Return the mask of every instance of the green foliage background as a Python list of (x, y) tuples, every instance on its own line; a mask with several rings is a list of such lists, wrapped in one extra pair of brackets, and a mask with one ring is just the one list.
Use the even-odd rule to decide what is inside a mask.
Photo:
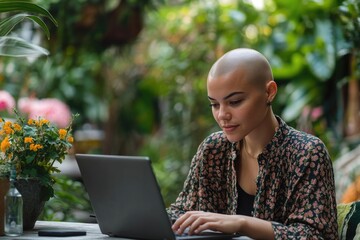
[[(139, 34), (122, 42), (108, 44), (103, 42), (107, 19), (120, 1), (116, 0), (47, 1), (37, 0), (36, 2), (46, 7), (56, 18), (60, 26), (50, 28), (51, 40), (41, 42), (52, 54), (46, 58), (39, 58), (30, 64), (26, 61), (3, 59), (0, 67), (2, 71), (0, 86), (8, 90), (18, 97), (28, 94), (33, 94), (39, 97), (56, 97), (68, 103), (73, 112), (79, 112), (80, 116), (75, 129), (89, 123), (104, 131), (105, 135), (102, 152), (109, 154), (147, 155), (151, 157), (155, 171), (167, 205), (175, 199), (187, 174), (190, 162), (199, 144), (206, 135), (218, 129), (209, 109), (205, 85), (208, 70), (218, 57), (230, 49), (241, 47), (252, 47), (265, 54), (273, 67), (274, 76), (279, 86), (279, 92), (273, 107), (275, 112), (293, 126), (317, 135), (327, 144), (333, 160), (359, 144), (359, 135), (350, 136), (344, 131), (347, 123), (349, 79), (359, 79), (359, 25), (360, 6), (357, 0), (304, 0), (300, 1), (268, 0), (262, 9), (257, 9), (248, 1), (237, 0), (225, 1), (209, 0), (187, 1), (164, 0), (143, 1), (129, 0), (117, 21), (130, 24), (134, 13), (141, 15)], [(86, 8), (93, 5), (101, 6), (102, 13), (87, 31), (80, 31), (75, 28), (83, 19)], [(355, 61), (355, 72), (349, 68), (351, 61)], [(32, 32), (33, 38), (39, 34), (35, 27)], [(311, 113), (317, 111), (319, 116), (311, 117)], [(24, 25), (17, 32), (24, 31)]]

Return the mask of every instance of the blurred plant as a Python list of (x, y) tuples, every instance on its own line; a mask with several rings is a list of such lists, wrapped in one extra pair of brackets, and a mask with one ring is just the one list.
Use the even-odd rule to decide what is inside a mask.
[[(147, 131), (151, 128), (145, 119), (147, 116), (139, 108), (152, 108), (153, 102), (147, 102), (152, 93), (145, 93), (147, 89), (140, 93), (137, 88), (138, 80), (136, 74), (138, 70), (129, 59), (119, 59), (130, 45), (134, 43), (143, 26), (143, 20), (147, 11), (155, 9), (164, 0), (126, 0), (122, 1), (116, 0), (67, 1), (54, 0), (48, 1), (36, 0), (36, 2), (48, 7), (61, 24), (57, 29), (50, 28), (51, 38), (48, 47), (53, 54), (51, 58), (36, 61), (26, 72), (20, 67), (18, 62), (14, 67), (10, 63), (3, 67), (7, 70), (5, 78), (17, 83), (12, 85), (7, 84), (7, 88), (15, 95), (21, 96), (33, 94), (40, 98), (57, 98), (63, 100), (69, 106), (73, 112), (79, 112), (81, 116), (78, 123), (85, 124), (89, 123), (100, 128), (104, 126), (113, 126), (112, 131), (106, 131), (107, 144), (105, 144), (107, 153), (118, 153), (122, 151), (132, 151), (134, 146), (138, 146), (136, 137), (139, 129)], [(132, 109), (124, 104), (132, 101), (131, 97), (139, 97), (137, 101), (138, 115), (137, 119), (146, 127), (137, 127), (125, 113)], [(119, 73), (118, 66), (127, 64), (128, 68), (120, 68), (126, 73)], [(120, 92), (118, 86), (127, 85), (126, 92)], [(129, 144), (128, 148), (120, 143), (120, 140)], [(124, 128), (120, 127), (124, 122), (129, 125)], [(122, 131), (131, 132), (128, 136)], [(130, 97), (123, 101), (125, 95)], [(143, 101), (142, 96), (146, 96)]]
[(335, 163), (335, 167), (339, 166), (335, 176), (337, 177), (336, 182), (339, 186), (337, 189), (337, 195), (339, 198), (339, 202), (347, 202), (358, 201), (360, 198), (360, 165), (359, 167), (360, 146), (360, 67), (360, 2), (356, 0), (344, 0), (339, 7), (339, 17), (342, 27), (343, 32), (349, 44), (347, 49), (348, 58), (345, 66), (348, 72), (339, 84), (343, 88), (344, 98), (342, 104), (344, 119), (342, 129), (341, 129), (344, 133), (343, 142), (346, 142), (347, 148), (343, 155)]
[(344, 131), (346, 136), (353, 139), (354, 145), (360, 144), (360, 83), (359, 85), (360, 77), (360, 17), (359, 19), (360, 11), (360, 2), (356, 0), (346, 0), (342, 2), (339, 8), (339, 15), (341, 20), (343, 31), (346, 37), (350, 44), (350, 46), (348, 50), (350, 55), (349, 67), (348, 69), (349, 73), (346, 80), (348, 84), (346, 104), (346, 111)]
[(47, 201), (43, 211), (39, 218), (40, 220), (53, 221), (73, 221), (82, 222), (89, 221), (89, 215), (93, 213), (89, 197), (82, 183), (78, 181), (69, 178), (63, 175), (56, 175), (56, 182), (54, 185), (54, 197)]
[[(42, 48), (37, 45), (33, 44), (22, 38), (12, 36), (8, 36), (17, 25), (26, 19), (30, 20), (39, 25), (49, 39), (51, 35), (47, 26), (40, 16), (48, 17), (57, 27), (57, 22), (49, 12), (45, 9), (38, 5), (25, 0), (21, 1), (5, 0), (0, 0), (0, 13), (6, 13), (6, 17), (1, 20), (0, 25), (0, 55), (4, 56), (19, 57), (27, 57), (31, 56), (32, 57), (40, 55), (47, 55), (48, 51)], [(17, 14), (8, 16), (13, 12), (22, 12)]]
[(347, 144), (344, 140), (343, 126), (344, 113), (343, 77), (348, 74), (346, 63), (350, 45), (344, 35), (339, 18), (339, 2), (335, 0), (323, 1), (310, 1), (306, 3), (299, 1), (295, 3), (281, 0), (271, 0), (265, 6), (263, 26), (267, 26), (269, 30), (264, 34), (259, 30), (259, 41), (255, 46), (267, 56), (272, 66), (275, 79), (278, 83), (279, 89), (277, 96), (277, 112), (291, 125), (296, 126), (304, 109), (308, 106), (312, 108), (320, 106), (323, 111), (322, 119), (315, 121), (324, 123), (326, 127), (323, 132), (315, 132), (316, 136), (323, 137), (334, 161)]
[[(360, 9), (360, 2), (356, 0), (343, 0), (340, 6), (339, 7), (340, 18), (346, 38), (350, 41), (352, 50), (353, 49), (359, 51), (360, 41), (360, 21), (359, 17)], [(357, 76), (359, 76), (360, 75), (360, 71), (359, 67), (356, 68), (357, 72)]]

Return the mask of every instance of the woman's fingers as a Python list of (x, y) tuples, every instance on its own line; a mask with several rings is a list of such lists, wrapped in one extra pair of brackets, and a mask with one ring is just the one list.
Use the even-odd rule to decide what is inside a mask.
[(182, 234), (185, 230), (187, 228), (196, 220), (196, 214), (202, 213), (203, 212), (193, 211), (189, 211), (184, 214), (173, 224), (172, 229), (178, 233), (178, 234)]
[(184, 232), (188, 227), (188, 235), (197, 234), (205, 230), (218, 231), (231, 234), (239, 231), (241, 224), (240, 217), (235, 215), (227, 215), (214, 213), (202, 212), (188, 212), (181, 216), (176, 222), (173, 226), (173, 230), (180, 234), (184, 233)]
[(190, 235), (194, 234), (198, 234), (204, 230), (210, 229), (208, 227), (214, 220), (215, 222), (214, 216), (213, 218), (210, 214), (206, 214), (206, 213), (204, 214), (200, 214), (196, 215), (196, 218), (189, 227), (189, 233)]
[(212, 228), (216, 228), (216, 224), (212, 222), (216, 222), (218, 214), (198, 211), (194, 211), (192, 212), (188, 212), (181, 216), (174, 224), (172, 228), (175, 231), (179, 234), (182, 234), (188, 227), (188, 232), (190, 235), (199, 233), (204, 230), (208, 229), (213, 230)]

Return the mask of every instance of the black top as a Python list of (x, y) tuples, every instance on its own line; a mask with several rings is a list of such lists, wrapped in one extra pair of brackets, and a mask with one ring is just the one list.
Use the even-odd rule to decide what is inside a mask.
[(253, 207), (255, 196), (249, 194), (242, 189), (239, 184), (237, 184), (238, 196), (238, 201), (236, 213), (239, 215), (253, 216), (252, 215)]

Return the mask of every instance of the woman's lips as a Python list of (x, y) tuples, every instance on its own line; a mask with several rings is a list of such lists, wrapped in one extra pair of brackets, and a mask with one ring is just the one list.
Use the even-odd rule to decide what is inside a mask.
[(228, 132), (233, 132), (237, 127), (237, 125), (225, 125), (227, 126), (222, 126), (223, 131)]

